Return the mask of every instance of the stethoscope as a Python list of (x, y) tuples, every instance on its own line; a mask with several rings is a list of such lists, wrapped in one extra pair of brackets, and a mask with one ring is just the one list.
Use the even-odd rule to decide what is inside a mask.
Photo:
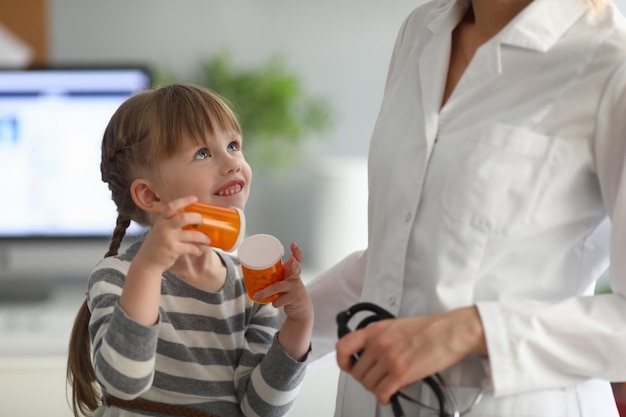
[[(467, 409), (461, 412), (454, 396), (441, 375), (437, 373), (427, 377), (422, 380), (433, 392), (438, 402), (438, 408), (425, 404), (405, 394), (400, 390), (393, 394), (390, 400), (393, 412), (396, 417), (406, 417), (399, 401), (402, 398), (438, 413), (439, 417), (459, 417), (469, 412), (481, 399), (484, 392), (484, 388), (481, 389)], [(339, 313), (336, 317), (338, 328), (338, 337), (341, 338), (352, 331), (348, 325), (351, 319), (359, 312), (367, 312), (371, 313), (360, 321), (355, 330), (361, 329), (379, 320), (396, 318), (395, 316), (381, 307), (375, 304), (367, 302), (362, 302), (354, 305), (348, 309)], [(351, 358), (354, 364), (359, 358), (359, 353), (354, 353)]]

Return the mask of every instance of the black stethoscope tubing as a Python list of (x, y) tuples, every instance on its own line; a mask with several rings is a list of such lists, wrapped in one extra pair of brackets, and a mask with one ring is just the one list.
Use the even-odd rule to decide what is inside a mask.
[[(364, 328), (373, 323), (380, 320), (396, 318), (395, 316), (376, 304), (365, 302), (361, 302), (338, 314), (336, 318), (338, 326), (338, 337), (341, 338), (351, 331), (347, 324), (358, 312), (367, 311), (373, 313), (360, 321), (356, 328), (358, 330)], [(430, 375), (422, 380), (425, 383), (429, 386), (435, 395), (439, 405), (439, 417), (448, 417), (446, 411), (446, 399), (445, 394), (438, 381)], [(399, 397), (403, 397), (413, 401), (412, 399), (399, 391), (392, 395), (390, 400), (395, 417), (405, 417), (405, 414), (399, 402)], [(359, 353), (354, 353), (351, 359), (354, 364), (359, 358)]]

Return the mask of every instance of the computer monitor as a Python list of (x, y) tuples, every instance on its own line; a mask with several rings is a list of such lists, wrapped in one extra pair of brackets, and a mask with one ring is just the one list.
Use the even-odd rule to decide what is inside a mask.
[(123, 101), (135, 93), (150, 87), (151, 77), (147, 68), (137, 67), (88, 67), (15, 69), (0, 70), (0, 194), (2, 198), (0, 205), (0, 297), (2, 297), (3, 283), (31, 287), (56, 279), (86, 278), (91, 270), (106, 251), (116, 218), (116, 211), (107, 186), (100, 179), (100, 149), (103, 132), (111, 116)]

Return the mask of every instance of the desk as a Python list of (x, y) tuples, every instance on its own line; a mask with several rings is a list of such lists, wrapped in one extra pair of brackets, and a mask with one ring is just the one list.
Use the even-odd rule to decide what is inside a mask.
[(32, 417), (36, 416), (57, 417), (74, 417), (66, 396), (66, 373), (67, 347), (75, 315), (84, 298), (84, 285), (73, 283), (57, 283), (45, 300), (22, 302), (16, 300), (0, 303), (0, 414), (4, 417)]
[(29, 356), (27, 357), (0, 357), (0, 392), (1, 414), (5, 417), (32, 417), (36, 416), (57, 417), (73, 417), (69, 404), (66, 398), (65, 369), (67, 359), (63, 356), (35, 357)]

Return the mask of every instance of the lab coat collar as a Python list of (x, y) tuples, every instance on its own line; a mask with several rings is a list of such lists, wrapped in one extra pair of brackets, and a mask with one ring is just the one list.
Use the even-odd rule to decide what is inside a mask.
[[(503, 29), (497, 36), (501, 43), (528, 49), (541, 51), (545, 52), (550, 49), (567, 30), (586, 12), (592, 7), (590, 0), (534, 0)], [(440, 2), (438, 6), (432, 9), (427, 19), (429, 28), (434, 34), (441, 30), (449, 31), (451, 27), (455, 27), (461, 17), (470, 5), (470, 0), (445, 0)]]
[(536, 0), (531, 3), (503, 29), (500, 35), (501, 43), (528, 49), (545, 52), (550, 49), (569, 28), (585, 13), (593, 6), (589, 0)]
[(451, 28), (455, 28), (470, 5), (470, 0), (441, 0), (438, 5), (434, 7), (426, 18), (427, 26), (433, 34), (443, 30), (451, 33)]

